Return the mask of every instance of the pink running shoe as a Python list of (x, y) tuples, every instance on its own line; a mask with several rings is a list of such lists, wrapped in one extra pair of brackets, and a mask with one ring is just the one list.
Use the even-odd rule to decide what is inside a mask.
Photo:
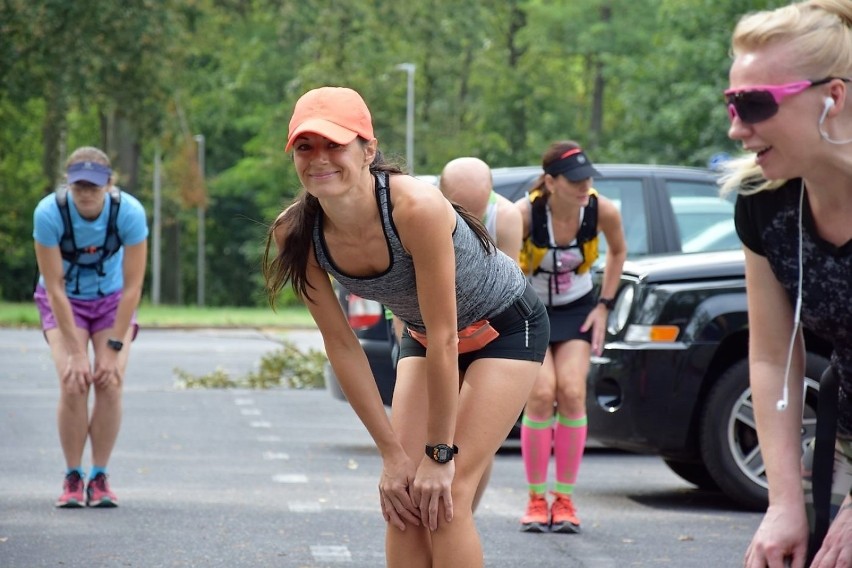
[(570, 495), (554, 492), (555, 499), (551, 508), (551, 531), (557, 533), (580, 533), (580, 521), (576, 514), (576, 510)]
[(54, 505), (59, 508), (81, 508), (84, 504), (83, 488), (84, 484), (82, 478), (77, 470), (73, 470), (65, 476), (63, 484), (63, 493)]
[(548, 504), (546, 498), (531, 491), (526, 513), (521, 520), (521, 532), (535, 532), (540, 533), (548, 531), (549, 518), (548, 517)]
[(118, 501), (116, 496), (109, 488), (106, 474), (102, 473), (98, 473), (95, 477), (90, 480), (86, 489), (86, 503), (88, 507), (110, 508), (118, 506)]

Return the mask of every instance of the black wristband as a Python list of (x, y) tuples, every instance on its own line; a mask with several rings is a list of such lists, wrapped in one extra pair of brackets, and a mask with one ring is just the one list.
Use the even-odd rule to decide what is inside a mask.
[(610, 312), (615, 306), (615, 299), (613, 298), (604, 298), (602, 297), (598, 299), (598, 303), (604, 305)]

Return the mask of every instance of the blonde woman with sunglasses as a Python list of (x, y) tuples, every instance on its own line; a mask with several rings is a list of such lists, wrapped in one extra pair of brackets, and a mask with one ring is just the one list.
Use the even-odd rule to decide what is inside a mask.
[[(737, 191), (736, 228), (744, 245), (750, 334), (750, 376), (755, 418), (769, 489), (769, 507), (743, 559), (747, 568), (804, 567), (813, 556), (813, 567), (852, 567), (852, 278), (852, 100), (849, 93), (852, 74), (852, 3), (848, 0), (813, 0), (744, 16), (733, 31), (733, 60), (725, 97), (731, 121), (729, 136), (751, 155), (735, 164), (723, 188)], [(810, 483), (813, 449), (802, 450), (803, 386), (805, 361), (804, 328), (834, 346), (829, 372), (823, 377), (819, 419), (836, 429), (833, 474), (823, 486), (815, 473), (813, 491), (832, 492), (824, 523), (828, 527), (823, 541), (813, 511)], [(824, 421), (823, 395), (835, 393), (826, 386), (832, 375), (837, 377), (837, 419)], [(832, 435), (825, 455), (830, 459)]]

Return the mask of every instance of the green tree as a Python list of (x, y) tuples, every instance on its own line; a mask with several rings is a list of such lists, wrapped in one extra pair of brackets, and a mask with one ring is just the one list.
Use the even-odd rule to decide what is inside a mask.
[[(730, 32), (743, 11), (779, 6), (787, 0), (503, 0), (404, 2), (389, 0), (275, 2), (269, 0), (95, 0), (89, 2), (0, 0), (0, 197), (19, 206), (0, 209), (0, 297), (21, 300), (29, 298), (35, 266), (32, 250), (32, 210), (39, 199), (56, 185), (67, 151), (84, 143), (102, 146), (111, 154), (122, 185), (136, 194), (151, 212), (154, 148), (162, 152), (163, 299), (173, 303), (195, 299), (199, 198), (206, 203), (207, 302), (214, 305), (263, 303), (259, 264), (268, 224), (299, 190), (299, 182), (283, 150), (291, 107), (304, 91), (322, 85), (347, 85), (359, 90), (370, 106), (382, 151), (399, 162), (405, 154), (406, 80), (399, 63), (415, 63), (415, 172), (436, 174), (451, 157), (477, 155), (496, 167), (537, 163), (545, 146), (554, 139), (575, 138), (599, 161), (704, 165), (713, 153), (736, 148), (726, 137), (727, 120), (720, 93), (726, 84)], [(193, 136), (205, 135), (205, 179), (200, 179)]]

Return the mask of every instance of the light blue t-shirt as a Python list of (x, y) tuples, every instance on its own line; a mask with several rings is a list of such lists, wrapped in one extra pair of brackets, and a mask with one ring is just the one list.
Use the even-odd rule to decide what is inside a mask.
[[(104, 276), (99, 276), (95, 269), (74, 267), (69, 271), (70, 262), (63, 260), (63, 270), (67, 276), (66, 289), (69, 298), (88, 300), (101, 298), (98, 289), (104, 296), (121, 290), (123, 286), (123, 267), (124, 245), (130, 246), (138, 244), (145, 240), (148, 235), (147, 219), (143, 205), (133, 196), (122, 191), (116, 226), (122, 245), (120, 249), (103, 263)], [(112, 201), (108, 193), (104, 194), (105, 204), (99, 216), (93, 220), (88, 220), (81, 217), (74, 204), (72, 191), (68, 191), (67, 195), (74, 237), (78, 248), (99, 247), (104, 244)], [(63, 223), (55, 193), (43, 197), (35, 209), (33, 237), (37, 243), (46, 247), (58, 247), (63, 233)], [(39, 277), (39, 285), (44, 286), (43, 276)], [(74, 292), (79, 284), (79, 294)]]

